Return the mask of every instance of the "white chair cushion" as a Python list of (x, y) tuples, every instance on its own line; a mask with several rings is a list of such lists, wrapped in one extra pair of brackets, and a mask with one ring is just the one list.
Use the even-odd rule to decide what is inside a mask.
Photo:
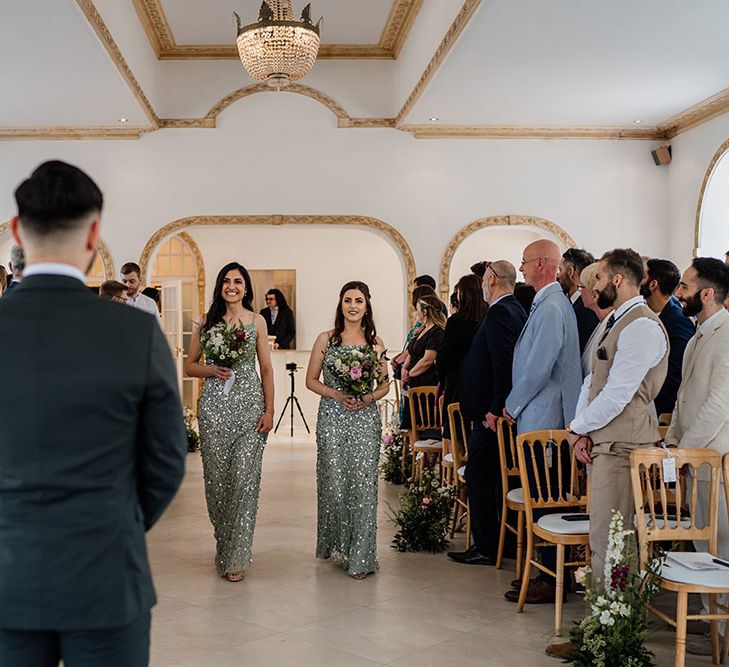
[[(673, 582), (700, 585), (710, 587), (729, 589), (729, 567), (717, 566), (722, 569), (714, 570), (698, 570), (692, 569), (681, 564), (682, 561), (689, 561), (696, 558), (698, 554), (687, 552), (671, 552), (663, 567), (660, 574), (662, 578)], [(711, 558), (708, 554), (706, 558)]]
[(465, 476), (465, 471), (466, 467), (464, 466), (462, 466), (458, 468), (457, 473), (460, 478), (464, 481), (465, 481), (464, 474)]
[(509, 491), (507, 495), (507, 499), (511, 502), (524, 504), (524, 494), (522, 488), (517, 488)]
[(419, 450), (423, 450), (442, 451), (442, 441), (433, 439), (428, 439), (424, 440), (419, 440), (415, 441), (414, 445), (414, 449)]
[(452, 453), (447, 453), (443, 458), (443, 462), (448, 463), (453, 463), (454, 461)]
[(590, 525), (589, 520), (569, 521), (562, 518), (563, 513), (555, 513), (542, 516), (537, 521), (538, 526), (544, 530), (549, 532), (562, 535), (569, 534), (588, 534)]

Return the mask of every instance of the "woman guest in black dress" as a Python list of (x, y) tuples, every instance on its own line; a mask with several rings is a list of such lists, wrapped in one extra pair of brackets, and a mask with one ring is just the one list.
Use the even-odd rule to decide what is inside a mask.
[(444, 394), (443, 415), (443, 437), (449, 439), (449, 426), (447, 418), (447, 406), (458, 401), (457, 392), (461, 364), (466, 353), (472, 336), (488, 309), (482, 294), (481, 280), (474, 274), (463, 276), (458, 282), (455, 289), (459, 305), (458, 311), (448, 319), (444, 333), (442, 343), (437, 353), (436, 367), (442, 393)]

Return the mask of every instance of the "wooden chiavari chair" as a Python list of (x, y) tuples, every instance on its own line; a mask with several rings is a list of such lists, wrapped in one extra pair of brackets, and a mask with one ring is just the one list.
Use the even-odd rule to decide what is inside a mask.
[(454, 403), (449, 405), (447, 409), (451, 436), (451, 451), (453, 456), (454, 482), (454, 493), (453, 518), (450, 536), (454, 536), (458, 522), (465, 515), (466, 519), (465, 530), (465, 550), (469, 548), (471, 540), (470, 519), (469, 507), (466, 492), (465, 468), (468, 458), (468, 430), (460, 409), (460, 403)]
[(434, 455), (440, 458), (442, 451), (442, 443), (440, 439), (423, 439), (422, 434), (426, 431), (441, 431), (441, 415), (436, 386), (423, 386), (408, 389), (411, 425), (410, 436), (410, 451), (412, 458), (412, 464), (413, 478), (421, 479), (427, 454)]

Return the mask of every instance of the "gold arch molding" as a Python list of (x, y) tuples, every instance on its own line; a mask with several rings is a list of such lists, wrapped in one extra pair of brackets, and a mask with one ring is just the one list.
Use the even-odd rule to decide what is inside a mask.
[(197, 270), (198, 311), (200, 315), (205, 311), (205, 271), (203, 258), (198, 246), (191, 236), (182, 230), (177, 235), (187, 246), (193, 256)]
[[(114, 279), (115, 275), (115, 270), (112, 256), (107, 246), (103, 240), (100, 237), (97, 244), (97, 251), (102, 260), (106, 280)], [(9, 222), (0, 224), (0, 239), (7, 232), (9, 232)]]
[(462, 228), (453, 237), (446, 248), (441, 262), (439, 281), (441, 295), (445, 300), (450, 293), (449, 274), (452, 261), (456, 251), (463, 241), (478, 230), (490, 227), (529, 226), (547, 231), (558, 238), (568, 247), (576, 247), (576, 242), (565, 230), (556, 224), (543, 218), (533, 216), (505, 215), (480, 218)]
[(729, 149), (729, 139), (726, 139), (715, 152), (708, 166), (703, 179), (698, 199), (695, 217), (694, 242), (693, 257), (697, 256), (700, 245), (701, 221), (701, 217), (704, 200), (708, 184), (718, 163)]
[[(160, 243), (172, 234), (182, 235), (184, 229), (196, 226), (235, 225), (269, 225), (273, 226), (292, 225), (328, 225), (335, 226), (350, 225), (374, 230), (388, 237), (399, 251), (406, 269), (407, 281), (404, 294), (408, 294), (408, 286), (413, 282), (416, 276), (416, 270), (414, 256), (406, 240), (395, 228), (381, 220), (367, 216), (323, 215), (290, 216), (278, 215), (259, 216), (254, 215), (241, 215), (237, 216), (197, 216), (182, 218), (169, 223), (153, 234), (144, 246), (139, 263), (142, 275), (140, 280), (144, 282), (152, 254)], [(186, 235), (197, 261), (202, 265), (202, 258), (196, 244)], [(203, 284), (202, 288), (203, 302), (200, 313), (204, 312), (204, 272), (197, 275), (202, 276)], [(200, 284), (198, 286), (200, 295)]]

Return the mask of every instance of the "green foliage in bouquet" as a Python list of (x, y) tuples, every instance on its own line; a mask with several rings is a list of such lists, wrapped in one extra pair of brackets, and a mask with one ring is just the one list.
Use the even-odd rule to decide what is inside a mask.
[(196, 452), (200, 450), (200, 438), (196, 422), (197, 421), (189, 407), (186, 407), (184, 414), (184, 421), (187, 439), (188, 452)]
[(220, 366), (231, 367), (236, 360), (244, 354), (244, 348), (249, 343), (250, 337), (242, 322), (235, 325), (227, 325), (223, 320), (208, 330), (203, 330), (200, 335), (201, 348), (206, 360)]
[(392, 546), (400, 552), (418, 552), (425, 551), (434, 553), (442, 551), (448, 546), (447, 536), (454, 492), (451, 486), (441, 484), (440, 468), (436, 465), (433, 469), (424, 471), (422, 481), (413, 483), (400, 494), (400, 506), (397, 512), (391, 512), (392, 520), (399, 528), (393, 540)]
[(359, 399), (371, 392), (381, 382), (387, 379), (383, 375), (382, 360), (386, 359), (384, 351), (380, 351), (367, 345), (361, 345), (351, 348), (344, 348), (334, 357), (327, 357), (324, 362), (332, 374), (337, 377), (345, 393)]
[(609, 530), (609, 540), (602, 580), (594, 580), (589, 568), (580, 568), (576, 574), (577, 582), (585, 584), (586, 594), (585, 600), (590, 609), (589, 615), (577, 624), (571, 632), (571, 640), (575, 647), (568, 661), (579, 667), (650, 667), (655, 665), (654, 654), (644, 646), (647, 633), (647, 607), (659, 589), (658, 579), (666, 554), (658, 550), (647, 564), (645, 571), (640, 571), (636, 548), (634, 530), (625, 530), (621, 513), (614, 510)]
[(411, 457), (407, 456), (405, 460), (405, 471), (403, 474), (402, 465), (402, 460), (404, 443), (404, 439), (396, 422), (393, 422), (384, 430), (382, 443), (383, 447), (380, 465), (380, 472), (384, 480), (396, 484), (405, 484), (410, 477), (411, 473)]

